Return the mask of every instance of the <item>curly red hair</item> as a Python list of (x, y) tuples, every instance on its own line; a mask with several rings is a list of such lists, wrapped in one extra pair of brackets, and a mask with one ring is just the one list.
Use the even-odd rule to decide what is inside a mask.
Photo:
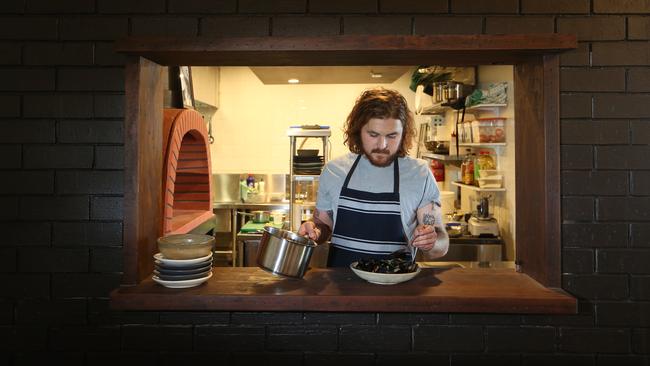
[(379, 87), (366, 90), (358, 97), (352, 110), (346, 120), (344, 132), (344, 142), (352, 153), (362, 154), (363, 150), (361, 138), (361, 129), (371, 118), (379, 118), (384, 119), (388, 118), (400, 120), (403, 128), (403, 132), (400, 146), (396, 154), (401, 157), (406, 156), (413, 143), (414, 138), (416, 133), (414, 125), (414, 118), (412, 113), (409, 109), (406, 100), (398, 91)]

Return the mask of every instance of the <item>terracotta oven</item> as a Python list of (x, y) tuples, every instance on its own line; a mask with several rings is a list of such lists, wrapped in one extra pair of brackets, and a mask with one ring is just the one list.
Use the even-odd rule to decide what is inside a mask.
[(197, 227), (213, 216), (211, 196), (211, 164), (207, 128), (201, 114), (192, 109), (165, 109), (163, 117), (163, 212), (162, 235), (186, 233)]

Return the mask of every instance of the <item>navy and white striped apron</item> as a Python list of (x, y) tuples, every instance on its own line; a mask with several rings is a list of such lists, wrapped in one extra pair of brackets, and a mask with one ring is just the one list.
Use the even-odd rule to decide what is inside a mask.
[(394, 179), (393, 192), (385, 192), (377, 193), (357, 190), (348, 188), (350, 180), (360, 160), (362, 155), (359, 155), (347, 175), (341, 190), (328, 259), (328, 267), (348, 267), (352, 262), (363, 258), (386, 259), (390, 253), (407, 245), (401, 219), (399, 184), (399, 167), (397, 158), (393, 161), (394, 173)]

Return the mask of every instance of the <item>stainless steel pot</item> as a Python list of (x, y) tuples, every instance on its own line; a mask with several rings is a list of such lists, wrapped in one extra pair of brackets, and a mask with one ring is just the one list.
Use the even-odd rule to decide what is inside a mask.
[(292, 232), (268, 226), (264, 228), (257, 255), (257, 265), (261, 268), (274, 274), (288, 277), (299, 278), (303, 277), (307, 269), (314, 249), (317, 245), (314, 241)]
[(243, 213), (243, 215), (250, 216), (252, 217), (252, 221), (255, 223), (266, 223), (270, 221), (270, 213), (266, 211), (253, 211), (250, 213)]

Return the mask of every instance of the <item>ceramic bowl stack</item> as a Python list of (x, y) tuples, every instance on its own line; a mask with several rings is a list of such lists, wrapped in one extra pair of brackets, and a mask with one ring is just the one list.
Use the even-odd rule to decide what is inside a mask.
[(206, 235), (181, 234), (158, 238), (158, 247), (160, 252), (154, 255), (155, 266), (152, 279), (156, 282), (166, 287), (173, 288), (187, 288), (197, 286), (206, 281), (212, 276), (212, 249), (215, 241), (214, 237)]

